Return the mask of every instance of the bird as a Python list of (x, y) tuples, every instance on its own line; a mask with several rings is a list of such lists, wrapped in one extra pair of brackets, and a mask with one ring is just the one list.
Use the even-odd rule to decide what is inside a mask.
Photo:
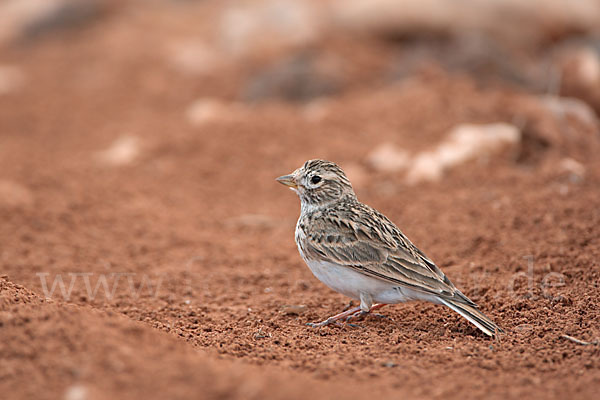
[(394, 223), (383, 214), (358, 200), (351, 183), (342, 169), (333, 162), (319, 159), (307, 160), (300, 168), (287, 175), (281, 176), (275, 180), (296, 192), (301, 202), (301, 212), (295, 228), (295, 241), (301, 256), (316, 278), (333, 290), (360, 302), (360, 306), (354, 307), (316, 323), (307, 323), (313, 327), (323, 327), (333, 323), (342, 324), (353, 319), (361, 319), (373, 311), (386, 305), (410, 301), (425, 301), (446, 306), (462, 316), (488, 336), (495, 336), (504, 331), (479, 310), (478, 306), (460, 291), (455, 286), (436, 264), (414, 245)]

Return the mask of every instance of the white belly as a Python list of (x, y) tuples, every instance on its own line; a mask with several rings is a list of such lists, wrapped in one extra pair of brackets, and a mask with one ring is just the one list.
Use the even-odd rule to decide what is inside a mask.
[(370, 277), (353, 270), (349, 267), (339, 265), (327, 262), (305, 260), (308, 266), (316, 277), (328, 287), (353, 299), (360, 300), (361, 293), (370, 296), (375, 303), (382, 303), (391, 304), (415, 300), (431, 300), (428, 295), (375, 278)]

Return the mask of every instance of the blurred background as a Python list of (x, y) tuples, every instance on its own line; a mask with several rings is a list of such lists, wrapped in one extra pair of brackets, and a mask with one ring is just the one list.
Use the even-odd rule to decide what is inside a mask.
[[(519, 161), (533, 160), (538, 150), (566, 140), (583, 144), (549, 129), (540, 129), (542, 114), (574, 119), (588, 129), (597, 129), (596, 113), (600, 109), (599, 2), (591, 0), (561, 1), (462, 0), (392, 1), (219, 1), (3, 0), (0, 4), (0, 50), (0, 91), (2, 107), (3, 136), (33, 136), (51, 146), (76, 146), (67, 158), (46, 154), (57, 163), (74, 161), (83, 146), (116, 150), (99, 156), (103, 163), (125, 164), (152, 152), (162, 152), (191, 136), (200, 141), (205, 132), (224, 131), (223, 139), (243, 138), (254, 145), (253, 135), (271, 142), (258, 153), (268, 164), (285, 140), (307, 136), (288, 156), (286, 169), (316, 155), (334, 157), (338, 162), (350, 161), (358, 180), (365, 169), (403, 174), (409, 182), (440, 179), (444, 167), (419, 150), (427, 150), (460, 123), (502, 122), (513, 126), (519, 132), (494, 131), (484, 153), (496, 152), (499, 147), (517, 147)], [(310, 142), (314, 131), (328, 143), (334, 136), (342, 142), (368, 138), (364, 145), (336, 153), (334, 148)], [(468, 102), (485, 90), (494, 94), (485, 96), (493, 111), (486, 113), (458, 103)], [(455, 118), (438, 114), (433, 103), (445, 103), (444, 110)], [(476, 137), (458, 132), (459, 140), (477, 141)], [(424, 169), (410, 170), (406, 163), (416, 163)], [(510, 97), (507, 104), (497, 104), (501, 96)], [(472, 142), (460, 146), (480, 148)], [(463, 153), (459, 159), (474, 158)]]
[[(14, 398), (91, 398), (142, 397), (267, 398), (347, 393), (358, 396), (403, 394), (412, 398), (544, 397), (594, 397), (600, 381), (597, 340), (600, 334), (598, 201), (600, 182), (600, 0), (305, 0), (0, 0), (0, 338), (0, 393), (12, 393)], [(299, 199), (273, 180), (313, 158), (330, 158), (345, 169), (360, 199), (385, 213), (511, 336), (503, 342), (490, 344), (465, 322), (432, 305), (408, 304), (385, 311), (395, 322), (369, 321), (365, 329), (312, 332), (303, 325), (341, 310), (348, 302), (316, 281), (297, 254), (293, 238)], [(561, 335), (576, 337), (588, 345), (575, 344)]]

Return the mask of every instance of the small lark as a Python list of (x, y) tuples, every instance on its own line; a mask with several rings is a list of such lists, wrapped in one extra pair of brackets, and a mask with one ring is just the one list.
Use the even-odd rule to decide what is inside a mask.
[(363, 316), (384, 305), (416, 300), (423, 300), (447, 306), (464, 317), (487, 335), (491, 336), (503, 331), (479, 310), (478, 306), (457, 289), (437, 266), (422, 252), (386, 217), (374, 209), (358, 201), (350, 182), (341, 168), (332, 162), (321, 160), (309, 160), (300, 168), (288, 175), (278, 177), (277, 181), (289, 187), (297, 193), (301, 201), (301, 214), (296, 226), (295, 238), (300, 254), (315, 276), (333, 290), (360, 301), (361, 305), (309, 326), (320, 327), (341, 320), (347, 320)]

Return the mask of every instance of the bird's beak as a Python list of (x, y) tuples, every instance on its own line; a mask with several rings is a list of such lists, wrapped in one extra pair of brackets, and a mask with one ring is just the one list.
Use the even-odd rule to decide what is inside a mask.
[(286, 175), (275, 178), (277, 179), (275, 180), (282, 184), (294, 189), (297, 189), (297, 183), (295, 179), (294, 175)]

